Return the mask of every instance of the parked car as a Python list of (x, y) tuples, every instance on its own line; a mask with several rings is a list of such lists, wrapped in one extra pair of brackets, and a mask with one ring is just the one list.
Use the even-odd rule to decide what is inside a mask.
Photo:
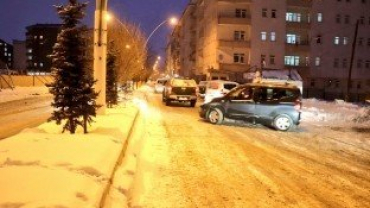
[(235, 82), (219, 80), (212, 80), (207, 83), (207, 87), (206, 88), (204, 102), (206, 103), (211, 101), (212, 99), (221, 97), (225, 95), (232, 89), (238, 86), (239, 84)]
[(244, 120), (255, 123), (256, 122), (274, 127), (276, 130), (285, 131), (290, 130), (293, 126), (298, 125), (300, 121), (301, 99), (300, 89), (293, 85), (286, 83), (287, 84), (267, 83), (252, 83), (250, 84), (246, 84), (236, 87), (223, 97), (213, 99), (211, 102), (203, 104), (200, 108), (200, 116), (213, 124), (221, 124), (225, 118)]
[(190, 104), (190, 106), (193, 107), (195, 106), (197, 99), (197, 86), (196, 82), (192, 79), (185, 79), (173, 78), (167, 82), (166, 83), (165, 87), (162, 94), (162, 101), (166, 103), (167, 106), (171, 104), (172, 101), (185, 102), (191, 103)]
[(169, 79), (157, 79), (157, 80), (154, 86), (154, 92), (157, 93), (162, 93), (164, 89), (164, 86), (168, 80)]
[(207, 86), (208, 81), (200, 81), (198, 85), (199, 94), (198, 92), (199, 97), (203, 99), (205, 98), (205, 94)]

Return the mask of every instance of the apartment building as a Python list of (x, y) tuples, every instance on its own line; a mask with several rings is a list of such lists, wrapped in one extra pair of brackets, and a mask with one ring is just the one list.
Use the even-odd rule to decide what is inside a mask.
[(26, 41), (22, 40), (13, 40), (13, 50), (14, 54), (13, 61), (13, 69), (17, 71), (19, 75), (20, 74), (24, 74), (26, 73), (27, 63), (27, 59), (26, 52), (27, 54), (26, 45)]
[(26, 37), (27, 59), (27, 73), (50, 73), (51, 69), (51, 60), (48, 56), (52, 53), (53, 47), (57, 40), (57, 36), (61, 29), (61, 24), (37, 24), (26, 27)]
[(0, 39), (0, 68), (6, 69), (7, 68), (11, 69), (13, 65), (13, 46), (10, 44), (9, 44), (3, 40)]
[[(370, 90), (370, 12), (370, 0), (285, 0), (281, 1), (271, 0), (192, 0), (184, 12), (179, 24), (172, 34), (169, 43), (178, 43), (178, 48), (172, 48), (167, 58), (177, 63), (176, 67), (180, 74), (193, 77), (198, 80), (213, 79), (227, 79), (242, 82), (247, 82), (246, 73), (260, 69), (267, 70), (289, 70), (293, 69), (299, 72), (304, 82), (304, 95), (308, 97), (315, 97), (328, 99), (343, 98), (349, 88), (352, 100), (362, 100)], [(353, 66), (349, 77), (353, 41), (355, 37), (356, 20), (359, 21), (356, 46), (354, 49)]]

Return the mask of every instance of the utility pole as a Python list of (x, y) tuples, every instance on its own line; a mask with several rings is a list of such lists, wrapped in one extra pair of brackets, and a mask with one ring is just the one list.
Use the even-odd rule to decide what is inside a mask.
[(351, 80), (353, 64), (353, 61), (356, 49), (357, 37), (359, 24), (359, 20), (357, 20), (356, 23), (354, 37), (352, 45), (352, 49), (351, 53), (350, 64), (348, 75), (347, 86), (345, 98), (345, 102), (346, 101), (348, 102), (350, 99), (350, 92)]
[(94, 63), (93, 67), (94, 75), (94, 79), (97, 80), (95, 87), (95, 91), (99, 93), (99, 94), (96, 100), (97, 105), (101, 106), (97, 111), (98, 114), (105, 114), (106, 104), (106, 68), (107, 46), (107, 0), (96, 0), (95, 20), (94, 27)]

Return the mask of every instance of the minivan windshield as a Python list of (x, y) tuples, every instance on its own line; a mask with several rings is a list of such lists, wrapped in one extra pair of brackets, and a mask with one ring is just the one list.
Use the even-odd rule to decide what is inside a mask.
[(175, 79), (172, 81), (172, 85), (174, 86), (181, 87), (196, 87), (197, 85), (195, 81), (193, 80), (185, 80), (179, 79)]

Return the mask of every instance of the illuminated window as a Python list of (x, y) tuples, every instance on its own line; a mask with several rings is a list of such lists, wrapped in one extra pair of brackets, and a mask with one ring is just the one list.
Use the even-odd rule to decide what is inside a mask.
[(320, 64), (321, 61), (321, 58), (319, 57), (315, 57), (315, 66), (320, 66), (321, 62)]
[(286, 56), (285, 55), (284, 60), (285, 65), (290, 66), (298, 66), (300, 63), (300, 57), (298, 56)]
[(261, 34), (261, 39), (262, 41), (266, 41), (267, 37), (267, 32), (262, 31)]
[(276, 41), (276, 33), (275, 32), (271, 32), (270, 35), (270, 41), (274, 41), (272, 42)]
[(347, 45), (348, 43), (348, 37), (343, 37), (343, 45)]
[(323, 14), (321, 13), (317, 13), (317, 22), (322, 22), (323, 20)]
[(339, 45), (340, 42), (340, 38), (338, 37), (334, 37), (334, 43), (335, 45)]

